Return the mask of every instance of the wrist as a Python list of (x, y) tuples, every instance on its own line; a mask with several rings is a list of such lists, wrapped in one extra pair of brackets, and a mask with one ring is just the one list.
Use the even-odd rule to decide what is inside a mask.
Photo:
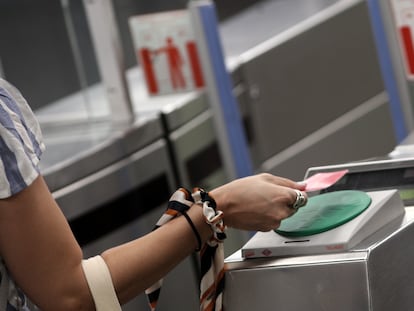
[(217, 209), (217, 204), (215, 200), (210, 193), (207, 192), (200, 188), (191, 194), (196, 204), (202, 208), (204, 218), (206, 222), (211, 228), (213, 232), (213, 236), (208, 242), (209, 245), (213, 246), (224, 241), (226, 238), (225, 230), (226, 230), (223, 220), (224, 215), (222, 210)]
[[(213, 230), (212, 229), (206, 222), (203, 214), (202, 209), (199, 205), (195, 204), (186, 212), (191, 219), (198, 231), (201, 241), (202, 245), (203, 244), (212, 238), (213, 234)], [(195, 241), (197, 243), (196, 238)]]
[(228, 199), (228, 191), (226, 191), (220, 187), (210, 191), (209, 192), (209, 193), (214, 199), (216, 203), (217, 207), (217, 209), (223, 212), (223, 221), (226, 225), (227, 223), (226, 219), (229, 219), (229, 216), (231, 212), (230, 207), (231, 203)]

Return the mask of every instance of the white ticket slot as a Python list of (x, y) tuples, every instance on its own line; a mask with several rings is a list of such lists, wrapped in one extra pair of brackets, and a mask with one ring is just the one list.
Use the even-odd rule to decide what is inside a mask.
[(290, 236), (282, 235), (274, 231), (256, 233), (242, 248), (242, 258), (275, 257), (343, 252), (350, 250), (355, 247), (360, 243), (373, 235), (378, 234), (378, 240), (392, 233), (401, 223), (404, 217), (405, 211), (404, 205), (397, 190), (385, 190), (381, 191), (375, 191), (366, 193), (371, 199), (369, 206), (354, 218), (336, 227), (320, 233), (298, 236)]

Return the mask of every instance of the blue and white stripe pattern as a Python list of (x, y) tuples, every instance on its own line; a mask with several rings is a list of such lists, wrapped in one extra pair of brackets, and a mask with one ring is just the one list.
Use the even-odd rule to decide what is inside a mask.
[(44, 149), (44, 145), (42, 141), (42, 137), (39, 125), (33, 114), (31, 109), (19, 91), (6, 81), (0, 79), (0, 177), (0, 198), (6, 198), (19, 192), (32, 183), (39, 174), (38, 164), (40, 156)]
[[(23, 97), (18, 90), (6, 81), (0, 78), (0, 199), (8, 198), (24, 189), (33, 182), (35, 178), (39, 175), (38, 165), (40, 156), (44, 149), (40, 127), (31, 109)], [(27, 298), (21, 290), (17, 287), (9, 276), (3, 261), (0, 257), (0, 310), (39, 310)]]
[(15, 311), (40, 311), (40, 309), (31, 301), (28, 298), (22, 291), (14, 282), (12, 279), (10, 279), (6, 268), (3, 261), (1, 259), (0, 266), (0, 310)]

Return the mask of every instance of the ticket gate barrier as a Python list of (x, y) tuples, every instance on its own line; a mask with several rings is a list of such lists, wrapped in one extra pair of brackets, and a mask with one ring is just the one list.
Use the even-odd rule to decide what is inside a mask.
[[(324, 203), (319, 202), (320, 207), (312, 208), (324, 210), (316, 218), (311, 215), (287, 228), (283, 220), (279, 230), (256, 234), (238, 251), (226, 259), (226, 287), (224, 297), (224, 307), (228, 310), (244, 311), (257, 309), (266, 310), (273, 308), (284, 311), (303, 310), (368, 310), (372, 311), (399, 310), (409, 310), (412, 305), (412, 293), (414, 289), (414, 268), (411, 263), (414, 258), (414, 247), (412, 241), (414, 230), (414, 208), (411, 204), (411, 200), (404, 195), (412, 182), (408, 174), (412, 159), (402, 160), (391, 159), (347, 164), (331, 167), (310, 168), (306, 175), (347, 167), (350, 173), (332, 187), (310, 196), (309, 203), (325, 196), (329, 199)], [(341, 223), (326, 227), (323, 231), (305, 232), (316, 222), (328, 219), (341, 202), (349, 207), (346, 196), (341, 199), (335, 197), (339, 193), (355, 193), (355, 191), (371, 199), (368, 206), (353, 217)], [(406, 176), (405, 182), (395, 183), (396, 178), (368, 178), (373, 174), (398, 175), (396, 171), (401, 173), (400, 177)], [(356, 185), (355, 180), (367, 180), (374, 180), (367, 190), (362, 184)], [(300, 211), (289, 219), (300, 216)]]

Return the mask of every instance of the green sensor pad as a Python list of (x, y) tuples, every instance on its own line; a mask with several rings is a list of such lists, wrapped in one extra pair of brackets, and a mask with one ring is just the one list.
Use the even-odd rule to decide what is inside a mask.
[(367, 209), (371, 202), (371, 197), (364, 192), (355, 190), (343, 190), (341, 191), (331, 192), (318, 195), (309, 198), (307, 204), (299, 209), (295, 214), (288, 218), (283, 220), (279, 228), (274, 231), (284, 236), (293, 237), (306, 236), (321, 233), (337, 227), (353, 219)]

